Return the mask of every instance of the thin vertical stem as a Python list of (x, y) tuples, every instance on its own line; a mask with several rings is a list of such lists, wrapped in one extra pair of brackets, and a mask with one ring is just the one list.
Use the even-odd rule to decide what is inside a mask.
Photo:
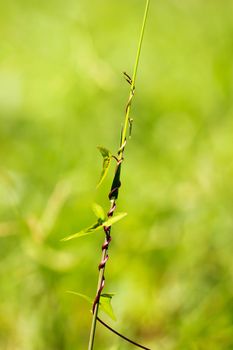
[[(135, 87), (137, 72), (141, 50), (147, 17), (149, 8), (150, 0), (147, 0), (146, 3), (140, 35), (139, 40), (134, 67), (133, 74), (130, 86), (130, 92), (128, 102), (126, 107), (126, 111), (122, 133), (121, 138), (120, 148), (118, 152), (118, 165), (117, 169), (120, 169), (121, 163), (123, 159), (123, 155), (126, 142), (126, 138), (129, 121), (129, 117), (131, 106), (132, 99), (134, 95)], [(104, 286), (104, 280), (105, 262), (99, 270), (99, 275), (98, 282), (96, 300), (95, 298), (93, 313), (91, 331), (90, 333), (88, 350), (93, 350), (94, 344), (95, 335), (97, 318), (98, 316), (99, 300), (101, 292)], [(116, 197), (110, 195), (111, 207), (108, 215), (112, 216), (116, 207), (115, 203)], [(107, 253), (109, 241), (107, 245), (103, 244), (102, 255), (102, 263), (107, 257)], [(106, 240), (110, 238), (111, 227), (107, 227)], [(114, 175), (113, 184), (115, 177)], [(117, 189), (113, 189), (113, 191)], [(120, 171), (119, 176), (120, 178)], [(118, 194), (118, 188), (117, 191)]]
[[(92, 319), (92, 323), (90, 335), (89, 339), (89, 343), (88, 350), (92, 350), (94, 345), (95, 334), (97, 319), (99, 306), (99, 302), (97, 302), (95, 307)], [(97, 288), (97, 293), (101, 286), (104, 276), (104, 268), (99, 271), (98, 285)], [(107, 251), (107, 249), (104, 249), (102, 253), (102, 260), (106, 257)]]
[(131, 107), (131, 102), (134, 95), (135, 86), (139, 61), (141, 50), (144, 35), (146, 22), (149, 8), (150, 0), (147, 0), (146, 6), (145, 9), (144, 14), (141, 31), (139, 39), (138, 47), (134, 66), (133, 74), (131, 82), (131, 86), (129, 96), (128, 105), (127, 103), (126, 113), (125, 117), (123, 130), (121, 138), (121, 148), (120, 146), (121, 151), (118, 156), (122, 156), (124, 149), (124, 145), (126, 138), (128, 125), (129, 123), (129, 118)]

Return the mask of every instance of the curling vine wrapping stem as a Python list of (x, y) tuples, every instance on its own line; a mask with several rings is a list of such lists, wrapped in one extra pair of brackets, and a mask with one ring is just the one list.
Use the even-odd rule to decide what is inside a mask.
[[(150, 1), (151, 0), (147, 0), (146, 3), (143, 19), (139, 41), (136, 56), (134, 67), (133, 74), (130, 86), (130, 92), (128, 102), (126, 107), (126, 111), (122, 133), (121, 137), (120, 148), (118, 152), (118, 160), (119, 162), (118, 167), (120, 171), (121, 161), (122, 163), (124, 150), (126, 143), (126, 138), (129, 121), (129, 117), (131, 106), (132, 99), (134, 95), (137, 73), (139, 61), (143, 39), (148, 12)], [(89, 339), (89, 343), (88, 350), (93, 350), (95, 335), (96, 325), (98, 313), (99, 301), (100, 295), (104, 285), (104, 277), (105, 265), (106, 261), (108, 245), (105, 247), (103, 244), (102, 254), (102, 258), (101, 262), (105, 261), (103, 265), (99, 270), (99, 276), (98, 281), (97, 294), (93, 306), (93, 313), (91, 330)], [(109, 212), (112, 216), (114, 212), (116, 204), (115, 205), (115, 200), (117, 197), (112, 199), (110, 195), (111, 208)], [(108, 228), (108, 233), (106, 233), (106, 239), (110, 237), (111, 227)], [(117, 190), (117, 195), (118, 193), (118, 187)]]

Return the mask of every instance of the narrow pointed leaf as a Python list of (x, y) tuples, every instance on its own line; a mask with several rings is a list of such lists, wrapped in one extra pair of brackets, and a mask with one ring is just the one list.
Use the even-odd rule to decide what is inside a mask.
[(83, 294), (77, 292), (71, 291), (67, 291), (68, 293), (76, 295), (80, 297), (85, 300), (91, 304), (92, 304), (92, 299), (89, 297)]
[(103, 221), (104, 221), (106, 216), (104, 210), (101, 206), (96, 203), (93, 203), (92, 210), (93, 208), (93, 211), (97, 218)]
[(106, 176), (109, 169), (110, 164), (112, 155), (111, 154), (106, 148), (99, 146), (98, 148), (100, 151), (103, 157), (103, 165), (101, 174), (99, 182), (97, 186), (98, 187), (100, 186)]
[(103, 226), (110, 226), (124, 218), (127, 214), (128, 213), (116, 213), (115, 215), (109, 218), (104, 222), (103, 221)]
[(100, 146), (96, 147), (98, 148), (104, 159), (105, 158), (107, 157), (107, 158), (111, 157), (111, 152), (107, 149), (104, 147)]
[(111, 318), (115, 321), (116, 321), (116, 317), (113, 310), (111, 303), (111, 300), (114, 295), (115, 294), (109, 293), (110, 294), (105, 293), (107, 294), (102, 294), (100, 297), (100, 305), (99, 303), (100, 310), (104, 312)]
[(98, 221), (98, 222), (87, 228), (78, 232), (68, 236), (68, 237), (63, 238), (62, 241), (67, 241), (72, 239), (77, 238), (91, 234), (102, 228), (102, 222)]

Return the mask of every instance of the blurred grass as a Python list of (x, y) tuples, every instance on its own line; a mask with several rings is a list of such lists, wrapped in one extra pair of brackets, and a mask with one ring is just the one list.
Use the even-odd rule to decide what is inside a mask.
[[(101, 144), (114, 152), (118, 148), (120, 126), (129, 89), (121, 75), (124, 70), (131, 74), (144, 3), (138, 0), (121, 1), (39, 1), (15, 0), (0, 4), (0, 157), (0, 277), (0, 348), (6, 350), (84, 350), (87, 346), (91, 317), (89, 305), (65, 291), (71, 289), (94, 297), (97, 280), (97, 269), (103, 237), (100, 235), (64, 243), (59, 239), (92, 223), (91, 203), (96, 200), (108, 208), (107, 194), (111, 178), (96, 192), (95, 187), (99, 178), (102, 160), (95, 148)], [(106, 273), (106, 292), (116, 292), (113, 302), (118, 320), (113, 327), (156, 350), (203, 350), (231, 350), (233, 346), (233, 270), (232, 265), (233, 135), (233, 5), (232, 1), (202, 0), (152, 1), (139, 70), (138, 85), (133, 107), (133, 136), (127, 148), (118, 208), (130, 214), (114, 228), (109, 262)], [(132, 348), (98, 325), (96, 349), (124, 350)]]

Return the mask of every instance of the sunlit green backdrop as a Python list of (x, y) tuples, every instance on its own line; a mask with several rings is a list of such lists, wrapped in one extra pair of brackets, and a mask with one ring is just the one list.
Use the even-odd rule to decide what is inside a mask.
[[(1, 1), (0, 10), (0, 301), (0, 350), (87, 350), (91, 318), (90, 305), (78, 297), (67, 293), (67, 289), (95, 297), (103, 232), (68, 242), (60, 242), (61, 238), (91, 224), (94, 219), (90, 205), (96, 201), (108, 209), (108, 192), (114, 167), (100, 189), (95, 190), (101, 171), (102, 160), (96, 146), (105, 146), (113, 152), (117, 151), (129, 86), (123, 79), (122, 71), (132, 74), (132, 70), (145, 2), (141, 0), (65, 0), (32, 1), (26, 0)], [(118, 322), (113, 322), (104, 315), (100, 316), (120, 331), (154, 350), (233, 350), (233, 344), (233, 66), (233, 2), (229, 0), (152, 0), (145, 36), (132, 115), (134, 121), (132, 138), (126, 147), (118, 211), (128, 211), (128, 216), (114, 227), (110, 256), (106, 272), (106, 292), (116, 292), (113, 303)], [(134, 348), (98, 325), (95, 350), (129, 350)]]

